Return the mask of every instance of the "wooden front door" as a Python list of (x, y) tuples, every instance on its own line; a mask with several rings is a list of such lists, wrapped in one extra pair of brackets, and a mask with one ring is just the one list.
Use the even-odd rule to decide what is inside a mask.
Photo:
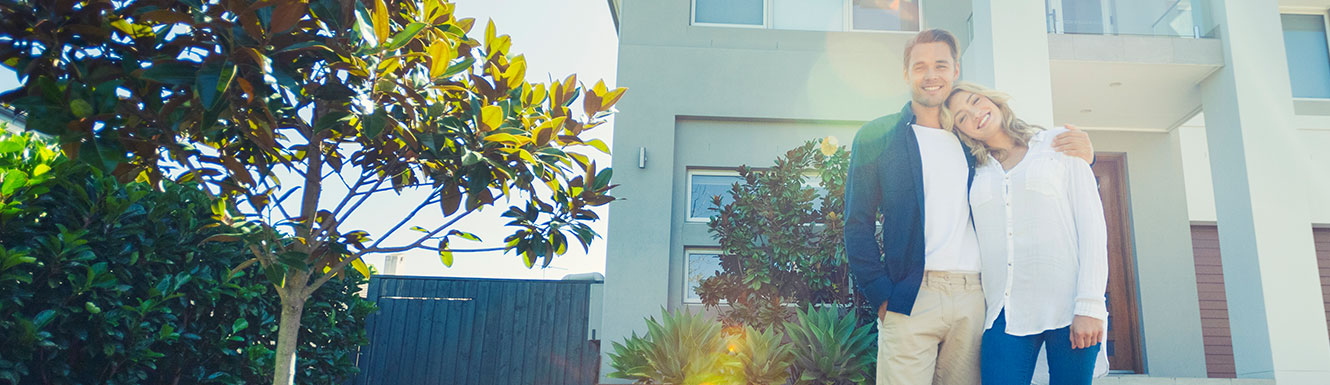
[(1104, 347), (1108, 355), (1110, 370), (1117, 372), (1142, 373), (1140, 339), (1134, 262), (1126, 178), (1126, 158), (1124, 153), (1098, 153), (1093, 168), (1105, 212), (1108, 234), (1109, 278), (1107, 293), (1109, 317), (1108, 330), (1108, 340)]

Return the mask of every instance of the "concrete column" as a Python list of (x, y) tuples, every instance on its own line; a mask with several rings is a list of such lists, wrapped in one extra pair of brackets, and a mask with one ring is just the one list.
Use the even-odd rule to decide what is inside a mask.
[(1217, 218), (1237, 376), (1245, 378), (1274, 378), (1278, 384), (1323, 384), (1330, 375), (1330, 340), (1327, 331), (1307, 201), (1304, 186), (1306, 154), (1300, 151), (1292, 122), (1293, 108), (1277, 0), (1217, 0), (1210, 2), (1223, 42), (1226, 66), (1201, 84), (1215, 198)]
[[(1053, 122), (1050, 70), (1045, 6), (1043, 1), (1009, 1), (973, 0), (974, 39), (970, 44), (961, 64), (964, 80), (995, 88), (1012, 96), (1012, 107), (1018, 117), (1030, 123), (1050, 128)], [(956, 34), (966, 31), (951, 31)]]

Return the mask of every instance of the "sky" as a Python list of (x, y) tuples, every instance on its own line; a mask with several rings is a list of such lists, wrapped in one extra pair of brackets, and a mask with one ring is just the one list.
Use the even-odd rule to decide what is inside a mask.
[[(590, 86), (600, 79), (614, 89), (617, 58), (617, 36), (606, 0), (456, 0), (456, 16), (476, 18), (477, 22), (472, 32), (473, 37), (482, 38), (486, 21), (493, 20), (498, 33), (512, 36), (512, 53), (525, 55), (528, 64), (527, 81), (547, 82), (551, 79), (562, 79), (575, 72), (579, 81)], [(555, 258), (548, 268), (527, 268), (519, 255), (501, 252), (457, 253), (452, 267), (445, 267), (433, 250), (419, 250), (403, 253), (396, 274), (462, 277), (539, 279), (559, 279), (568, 274), (604, 272), (608, 211), (602, 207), (597, 211), (601, 219), (591, 225), (602, 237), (595, 240), (586, 253), (575, 240), (565, 255)], [(361, 228), (374, 236), (392, 227), (424, 197), (424, 191), (409, 191), (401, 196), (388, 192), (377, 195), (358, 209), (339, 229), (345, 232)], [(472, 242), (454, 238), (452, 245), (457, 248), (490, 248), (503, 246), (503, 238), (512, 231), (502, 225), (508, 221), (499, 215), (510, 205), (520, 203), (501, 200), (495, 206), (469, 216), (452, 227), (479, 235), (483, 242)], [(442, 216), (438, 208), (425, 208), (406, 227), (417, 225), (429, 228), (441, 223)], [(612, 145), (612, 121), (583, 134), (585, 139), (598, 138)], [(0, 91), (19, 87), (19, 82), (12, 70), (0, 69)], [(385, 241), (383, 247), (410, 243), (412, 231), (399, 230), (395, 236)], [(366, 257), (366, 262), (385, 273), (384, 255)], [(591, 157), (600, 165), (610, 165), (610, 156), (602, 154)], [(342, 182), (325, 179), (325, 186), (338, 185)]]

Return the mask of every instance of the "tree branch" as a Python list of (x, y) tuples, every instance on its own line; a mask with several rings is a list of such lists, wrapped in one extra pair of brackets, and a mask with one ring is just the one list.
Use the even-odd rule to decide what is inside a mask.
[[(328, 273), (321, 276), (305, 288), (303, 292), (306, 296), (312, 293), (328, 281), (334, 276), (344, 270), (350, 263), (363, 257), (364, 255), (376, 253), (388, 253), (405, 251), (420, 247), (426, 241), (454, 224), (471, 213), (477, 211), (478, 207), (467, 210), (430, 232), (424, 235), (411, 244), (405, 246), (386, 248), (378, 248), (377, 245), (384, 241), (391, 232), (387, 233), (377, 241), (369, 248), (360, 251), (343, 260), (332, 266)], [(504, 196), (504, 193), (494, 198), (496, 200)]]
[[(355, 211), (363, 202), (369, 198), (371, 194), (365, 194), (360, 199), (345, 212), (341, 214), (337, 221), (338, 224), (343, 223), (349, 215)], [(388, 179), (382, 178), (371, 187), (371, 190), (377, 189)], [(348, 200), (355, 195), (353, 194), (349, 194), (344, 199)], [(341, 208), (340, 204), (338, 210), (333, 212), (335, 217), (337, 215)]]

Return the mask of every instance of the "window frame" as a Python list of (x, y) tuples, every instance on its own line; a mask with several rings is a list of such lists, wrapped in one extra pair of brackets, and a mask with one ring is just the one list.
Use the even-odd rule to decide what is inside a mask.
[(718, 168), (691, 168), (686, 171), (685, 184), (685, 201), (683, 205), (683, 217), (686, 223), (710, 223), (712, 217), (692, 217), (693, 187), (693, 177), (697, 175), (706, 176), (729, 176), (742, 178), (736, 169)]
[[(1327, 54), (1330, 55), (1330, 9), (1306, 8), (1294, 7), (1288, 8), (1282, 7), (1278, 10), (1280, 15), (1312, 15), (1321, 16), (1323, 25), (1324, 32), (1326, 35)], [(1330, 101), (1330, 96), (1324, 97), (1300, 97), (1291, 95), (1293, 101), (1306, 101), (1321, 102)], [(1281, 36), (1284, 32), (1284, 30), (1281, 19)], [(1286, 63), (1289, 58), (1286, 50), (1285, 55)], [(1290, 89), (1292, 85), (1291, 70), (1290, 72)]]
[[(692, 291), (689, 284), (690, 266), (690, 259), (693, 254), (714, 254), (718, 262), (723, 250), (718, 246), (685, 246), (684, 250), (682, 264), (682, 277), (680, 299), (682, 304), (687, 305), (703, 305), (699, 295), (696, 301), (692, 299)], [(728, 304), (728, 300), (722, 299), (717, 302), (720, 304)]]
[(690, 25), (714, 27), (736, 28), (757, 29), (771, 29), (771, 0), (762, 0), (762, 19), (763, 21), (761, 25), (743, 24), (714, 23), (708, 22), (698, 22), (696, 16), (697, 5), (696, 4), (697, 0), (690, 0)]
[[(919, 29), (914, 31), (896, 30), (860, 29), (855, 27), (853, 21), (854, 10), (853, 5), (853, 0), (842, 0), (842, 28), (838, 30), (813, 30), (809, 32), (847, 32), (870, 33), (888, 33), (915, 34), (926, 29), (925, 21), (925, 8), (923, 4), (926, 0), (915, 0), (919, 5), (918, 15), (919, 21)], [(696, 16), (697, 0), (690, 0), (690, 25), (709, 27), (756, 29), (788, 30), (774, 27), (774, 16), (772, 12), (775, 0), (762, 0), (763, 23), (759, 25), (698, 22)]]

